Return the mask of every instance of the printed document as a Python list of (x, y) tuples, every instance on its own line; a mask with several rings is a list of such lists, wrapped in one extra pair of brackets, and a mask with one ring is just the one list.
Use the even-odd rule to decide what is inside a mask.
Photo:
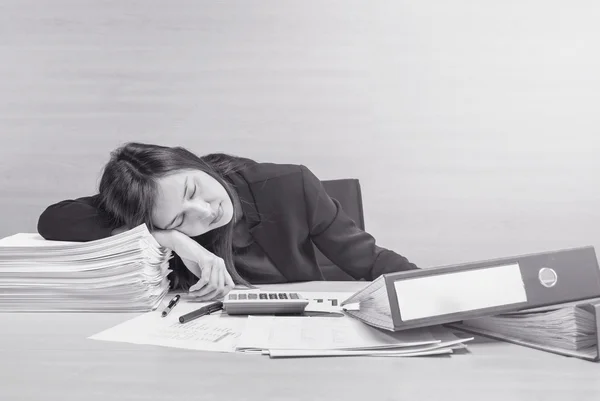
[(438, 342), (426, 329), (389, 333), (371, 327), (355, 319), (348, 317), (285, 317), (263, 316), (249, 316), (247, 324), (243, 333), (238, 342), (238, 349), (329, 349), (364, 349), (395, 348), (419, 345), (432, 344)]
[(179, 316), (200, 308), (208, 303), (190, 302), (181, 301), (165, 318), (161, 316), (162, 308), (156, 311), (147, 313), (90, 337), (90, 339), (97, 340), (123, 342), (207, 351), (224, 352), (235, 352), (237, 341), (243, 330), (247, 319), (242, 316), (229, 316), (220, 312), (198, 318), (182, 325), (178, 320)]
[(401, 357), (450, 354), (471, 339), (459, 339), (447, 329), (440, 327), (416, 329), (399, 332), (389, 332), (371, 327), (354, 318), (344, 315), (340, 303), (349, 297), (350, 293), (336, 293), (298, 292), (304, 297), (311, 300), (308, 310), (330, 312), (335, 315), (314, 317), (296, 316), (229, 316), (224, 311), (208, 315), (184, 324), (179, 323), (178, 317), (199, 308), (208, 303), (190, 301), (183, 297), (178, 305), (164, 319), (161, 315), (164, 304), (155, 311), (144, 314), (94, 335), (89, 339), (151, 345), (215, 352), (239, 352), (268, 355), (272, 358), (312, 356), (355, 356), (359, 355)]

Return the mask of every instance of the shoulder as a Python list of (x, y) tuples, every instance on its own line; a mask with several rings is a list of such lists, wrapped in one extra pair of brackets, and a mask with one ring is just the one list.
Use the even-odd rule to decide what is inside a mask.
[(303, 180), (305, 175), (310, 172), (306, 166), (299, 164), (288, 164), (264, 162), (257, 162), (249, 165), (240, 172), (249, 184), (255, 184), (275, 180), (282, 182), (291, 181)]
[(300, 177), (308, 170), (304, 165), (297, 164), (266, 162), (262, 162), (243, 157), (220, 153), (213, 153), (202, 157), (202, 160), (208, 163), (218, 172), (225, 176), (229, 176), (238, 174), (243, 176), (245, 180), (248, 184), (253, 184), (275, 179), (292, 179)]
[(335, 207), (326, 192), (322, 183), (304, 164), (257, 163), (239, 172), (240, 180), (236, 179), (240, 196), (246, 195), (254, 201), (258, 209), (263, 212), (268, 211), (272, 213), (281, 213), (291, 220), (293, 215), (300, 219), (305, 219), (309, 210), (321, 207), (324, 213), (329, 213)]

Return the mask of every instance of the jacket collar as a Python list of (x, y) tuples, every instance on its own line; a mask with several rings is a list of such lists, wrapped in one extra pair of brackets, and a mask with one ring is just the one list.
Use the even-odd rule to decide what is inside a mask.
[(289, 256), (292, 251), (289, 249), (290, 245), (287, 241), (280, 242), (281, 237), (275, 234), (283, 232), (281, 219), (285, 216), (277, 216), (273, 214), (273, 208), (269, 208), (273, 202), (273, 196), (265, 191), (253, 191), (252, 186), (243, 171), (231, 174), (227, 177), (234, 187), (240, 199), (243, 213), (248, 225), (249, 231), (251, 235), (256, 242), (270, 258), (283, 276), (289, 281), (299, 279), (295, 275), (294, 270), (288, 268), (289, 262)]
[(250, 184), (244, 176), (242, 171), (230, 174), (226, 177), (233, 186), (237, 194), (242, 207), (242, 211), (250, 229), (252, 229), (261, 223), (260, 211), (258, 210), (255, 195), (251, 189)]

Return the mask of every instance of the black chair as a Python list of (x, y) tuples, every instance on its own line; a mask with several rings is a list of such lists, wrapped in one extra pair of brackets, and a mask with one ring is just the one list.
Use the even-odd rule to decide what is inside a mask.
[[(358, 179), (338, 179), (336, 180), (326, 180), (322, 181), (324, 187), (329, 196), (337, 200), (341, 205), (344, 211), (356, 224), (360, 229), (365, 230), (361, 189), (360, 184)], [(355, 281), (353, 277), (347, 274), (321, 253), (319, 249), (315, 247), (315, 251), (318, 264), (321, 268), (326, 280), (331, 281)]]

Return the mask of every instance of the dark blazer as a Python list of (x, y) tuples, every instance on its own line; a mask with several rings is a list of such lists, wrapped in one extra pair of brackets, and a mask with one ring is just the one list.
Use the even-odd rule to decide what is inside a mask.
[[(415, 269), (415, 265), (402, 256), (390, 250), (378, 246), (373, 236), (358, 228), (354, 221), (345, 214), (338, 201), (328, 195), (319, 179), (304, 165), (264, 163), (253, 163), (227, 177), (238, 192), (251, 234), (288, 282), (301, 281), (325, 280), (317, 263), (312, 242), (334, 263), (355, 279), (372, 280), (384, 273)], [(41, 215), (38, 222), (38, 231), (41, 236), (50, 240), (77, 241), (88, 241), (107, 237), (115, 227), (98, 206), (98, 195), (58, 202), (48, 207)]]

